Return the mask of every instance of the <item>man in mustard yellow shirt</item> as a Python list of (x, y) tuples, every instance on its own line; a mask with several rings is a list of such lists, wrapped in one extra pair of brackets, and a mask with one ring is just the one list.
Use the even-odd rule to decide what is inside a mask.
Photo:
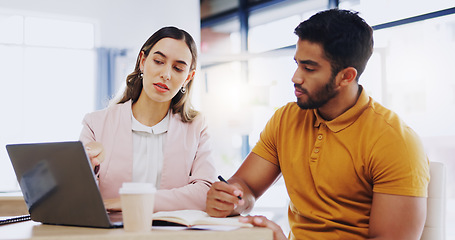
[[(382, 239), (393, 240), (420, 239), (426, 216), (426, 200), (429, 177), (429, 164), (418, 136), (393, 112), (385, 108), (368, 96), (358, 81), (372, 53), (373, 47), (372, 28), (355, 12), (334, 9), (321, 12), (300, 24), (295, 31), (299, 38), (296, 47), (295, 59), (297, 67), (292, 80), (298, 102), (289, 103), (276, 111), (265, 127), (258, 142), (236, 173), (228, 180), (229, 184), (221, 182), (213, 184), (207, 195), (207, 211), (209, 215), (218, 217), (246, 213), (251, 210), (255, 202), (282, 174), (290, 199), (288, 213), (291, 230), (289, 239), (339, 240)], [(273, 228), (276, 239), (286, 239), (279, 226), (263, 217), (257, 216), (242, 219), (255, 225)]]

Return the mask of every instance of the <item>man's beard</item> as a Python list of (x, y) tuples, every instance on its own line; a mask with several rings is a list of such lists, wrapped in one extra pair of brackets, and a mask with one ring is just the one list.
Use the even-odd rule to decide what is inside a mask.
[(323, 106), (329, 101), (338, 95), (339, 91), (335, 90), (336, 87), (335, 82), (335, 76), (332, 76), (328, 83), (323, 87), (322, 87), (315, 92), (315, 94), (310, 95), (308, 91), (305, 89), (294, 83), (294, 87), (298, 89), (302, 92), (305, 93), (308, 98), (305, 102), (299, 98), (297, 99), (297, 103), (300, 108), (303, 109), (315, 109), (319, 108)]

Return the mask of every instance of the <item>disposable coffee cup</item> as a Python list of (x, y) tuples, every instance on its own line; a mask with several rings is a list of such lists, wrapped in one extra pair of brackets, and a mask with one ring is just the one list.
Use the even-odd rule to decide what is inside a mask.
[(153, 184), (145, 183), (124, 183), (119, 191), (121, 202), (124, 230), (131, 232), (143, 232), (150, 231), (152, 226), (152, 221), (154, 202), (154, 198), (156, 190)]

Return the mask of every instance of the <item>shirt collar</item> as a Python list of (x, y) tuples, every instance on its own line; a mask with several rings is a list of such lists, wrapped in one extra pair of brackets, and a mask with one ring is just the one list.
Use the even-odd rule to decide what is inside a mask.
[(161, 134), (167, 132), (168, 130), (170, 115), (169, 110), (167, 114), (160, 122), (155, 125), (151, 127), (145, 125), (136, 120), (133, 114), (131, 114), (132, 118), (132, 130), (134, 131), (141, 132), (145, 132), (153, 134)]
[(334, 132), (338, 132), (348, 127), (355, 122), (369, 105), (370, 98), (369, 97), (361, 85), (358, 86), (361, 88), (361, 93), (355, 105), (342, 114), (336, 118), (330, 121), (325, 120), (318, 114), (317, 109), (313, 110), (316, 117), (315, 124), (314, 122), (314, 127), (318, 127), (322, 124), (325, 124), (330, 130)]

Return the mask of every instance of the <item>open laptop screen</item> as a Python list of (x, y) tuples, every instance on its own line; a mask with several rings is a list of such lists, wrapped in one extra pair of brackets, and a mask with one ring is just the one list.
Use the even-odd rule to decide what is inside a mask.
[(9, 155), (30, 214), (32, 220), (49, 224), (98, 227), (112, 227), (108, 217), (88, 158), (81, 142), (76, 141), (72, 142), (37, 143), (19, 144), (11, 144), (6, 146)]

